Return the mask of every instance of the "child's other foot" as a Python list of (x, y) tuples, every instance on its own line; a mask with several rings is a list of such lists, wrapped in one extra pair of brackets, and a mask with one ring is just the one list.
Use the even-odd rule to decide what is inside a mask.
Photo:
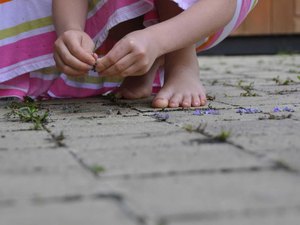
[(197, 57), (195, 53), (194, 46), (180, 50), (176, 52), (171, 53), (166, 56), (165, 69), (165, 83), (160, 91), (153, 100), (152, 106), (156, 108), (165, 108), (169, 107), (171, 108), (182, 107), (186, 108), (191, 107), (197, 107), (202, 106), (206, 104), (206, 97), (205, 90), (200, 81), (199, 76), (199, 69)]
[(152, 88), (153, 82), (155, 78), (156, 73), (159, 68), (163, 63), (163, 58), (159, 58), (161, 59), (156, 60), (152, 67), (148, 73), (142, 76), (136, 76), (126, 77), (120, 87), (117, 91), (116, 95), (121, 98), (130, 99), (136, 99), (145, 98), (151, 96), (152, 92)]
[(129, 99), (136, 99), (145, 98), (150, 96), (152, 92), (152, 83), (148, 78), (148, 74), (142, 76), (138, 76), (126, 77), (120, 87), (117, 91), (116, 96), (120, 98)]

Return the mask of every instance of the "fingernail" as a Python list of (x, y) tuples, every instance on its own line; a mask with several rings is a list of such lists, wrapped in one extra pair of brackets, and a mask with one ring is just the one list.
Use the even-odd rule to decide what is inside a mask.
[(98, 55), (95, 53), (92, 54), (92, 55), (96, 61), (98, 59)]

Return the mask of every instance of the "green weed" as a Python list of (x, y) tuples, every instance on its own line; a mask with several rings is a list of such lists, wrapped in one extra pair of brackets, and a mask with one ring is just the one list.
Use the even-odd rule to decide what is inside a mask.
[(242, 80), (238, 82), (238, 87), (239, 87), (246, 92), (240, 94), (240, 96), (245, 97), (253, 97), (258, 96), (254, 91), (253, 93), (254, 87), (254, 82), (252, 82), (249, 84), (243, 84), (244, 80), (243, 82)]
[(33, 123), (33, 129), (36, 130), (42, 129), (43, 127), (47, 122), (47, 121), (49, 114), (49, 110), (41, 110), (39, 106), (35, 101), (28, 97), (27, 96), (23, 102), (12, 102), (8, 107), (11, 111), (6, 115), (9, 117), (18, 117), (20, 121), (25, 122), (29, 122)]
[(286, 80), (281, 80), (279, 77), (279, 76), (276, 77), (272, 79), (277, 85), (289, 85), (295, 83), (295, 81), (289, 78), (285, 79)]
[(223, 130), (220, 132), (221, 133), (212, 138), (215, 140), (221, 142), (226, 142), (231, 135), (231, 133), (232, 132)]
[(105, 168), (102, 166), (96, 164), (91, 166), (90, 165), (90, 169), (93, 173), (98, 174), (105, 172)]

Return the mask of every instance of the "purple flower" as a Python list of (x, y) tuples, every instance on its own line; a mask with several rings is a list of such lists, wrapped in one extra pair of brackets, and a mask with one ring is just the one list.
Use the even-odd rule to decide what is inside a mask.
[(208, 115), (219, 115), (220, 114), (218, 110), (210, 109), (206, 110), (205, 109), (205, 114)]
[(294, 112), (294, 109), (290, 108), (287, 106), (281, 109), (280, 107), (276, 106), (273, 110), (273, 112), (276, 112), (274, 113), (279, 112), (285, 112), (283, 111), (288, 112)]
[(198, 109), (194, 111), (193, 115), (203, 115), (203, 112), (200, 110)]
[(236, 113), (243, 114), (253, 114), (262, 112), (261, 110), (254, 108), (239, 108), (236, 112)]
[(219, 115), (219, 111), (218, 110), (210, 109), (201, 109), (203, 110), (198, 109), (194, 111), (193, 114), (194, 115), (202, 116), (203, 115)]
[(290, 108), (286, 106), (286, 107), (283, 108), (283, 111), (290, 112), (294, 112), (294, 109)]
[(167, 121), (169, 118), (169, 114), (165, 113), (156, 113), (151, 116), (159, 121)]
[(281, 112), (281, 110), (277, 105), (273, 110), (273, 112)]

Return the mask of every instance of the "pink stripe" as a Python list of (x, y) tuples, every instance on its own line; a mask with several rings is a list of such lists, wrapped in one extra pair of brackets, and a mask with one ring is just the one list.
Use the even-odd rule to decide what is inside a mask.
[[(13, 87), (10, 89), (1, 89), (1, 92), (0, 96), (8, 96), (15, 91), (15, 93), (20, 93), (16, 95), (20, 97), (28, 96), (32, 96), (37, 97), (45, 94), (46, 93), (53, 82), (53, 80), (45, 80), (38, 78), (30, 78), (30, 74), (28, 73), (27, 73), (10, 80), (2, 83), (4, 85)], [(23, 89), (27, 91), (21, 91), (17, 89)], [(22, 93), (21, 95), (19, 94)]]
[(58, 80), (57, 78), (49, 90), (51, 92), (56, 96), (62, 98), (73, 98), (71, 97), (83, 98), (97, 95), (101, 95), (105, 93), (114, 89), (115, 88), (107, 87), (103, 87), (96, 89), (91, 89), (78, 87), (74, 87), (67, 85), (60, 77)]
[(13, 89), (0, 89), (0, 98), (7, 97), (17, 97), (21, 99), (23, 99), (26, 95), (26, 93), (22, 91)]
[(18, 88), (27, 89), (28, 89), (29, 73), (25, 74), (24, 74), (17, 77), (9, 80), (5, 82), (2, 82), (1, 84), (9, 86), (13, 86)]
[(27, 38), (5, 46), (1, 47), (0, 48), (1, 55), (6, 56), (1, 58), (0, 63), (0, 68), (6, 67), (28, 59), (34, 58), (48, 54), (52, 53), (53, 51), (53, 44), (56, 38), (56, 36), (55, 32), (48, 32), (50, 33), (46, 33)]
[(37, 97), (45, 94), (51, 86), (54, 81), (55, 80), (45, 80), (38, 78), (30, 78), (29, 84), (30, 83), (27, 95), (29, 96), (33, 96)]

